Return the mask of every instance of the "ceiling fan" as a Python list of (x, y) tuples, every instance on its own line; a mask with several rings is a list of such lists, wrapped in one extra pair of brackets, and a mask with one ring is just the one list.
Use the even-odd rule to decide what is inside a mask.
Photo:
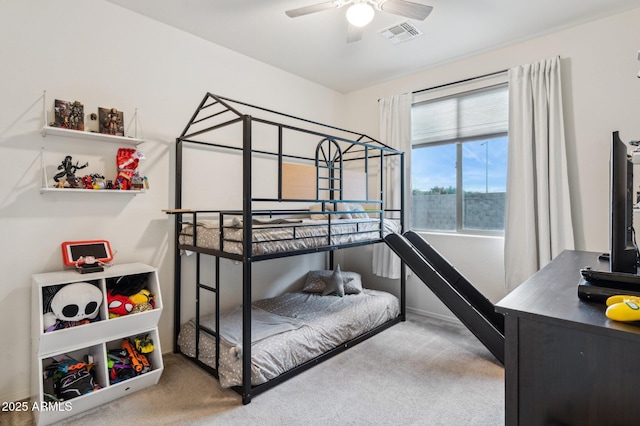
[(364, 26), (371, 22), (374, 16), (376, 10), (393, 14), (413, 19), (422, 20), (426, 19), (431, 12), (433, 7), (405, 0), (335, 0), (285, 11), (286, 15), (292, 18), (332, 9), (340, 8), (347, 5), (351, 5), (347, 10), (346, 15), (349, 25), (348, 29), (347, 42), (353, 42), (361, 39)]

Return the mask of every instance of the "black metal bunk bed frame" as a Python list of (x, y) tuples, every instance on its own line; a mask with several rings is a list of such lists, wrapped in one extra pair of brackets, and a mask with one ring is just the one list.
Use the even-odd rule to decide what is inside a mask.
[[(404, 153), (362, 134), (263, 108), (209, 93), (207, 93), (176, 142), (175, 173), (175, 209), (167, 212), (175, 215), (174, 294), (174, 352), (179, 354), (178, 337), (181, 323), (182, 250), (194, 251), (196, 255), (195, 357), (189, 359), (218, 378), (220, 338), (218, 330), (220, 317), (220, 257), (242, 262), (243, 281), (243, 320), (242, 385), (231, 388), (241, 395), (243, 404), (250, 403), (252, 396), (259, 394), (401, 321), (406, 319), (406, 284), (405, 263), (401, 262), (400, 303), (400, 315), (393, 319), (363, 334), (262, 384), (251, 385), (251, 337), (252, 263), (257, 261), (318, 252), (329, 252), (329, 268), (334, 268), (333, 250), (383, 242), (383, 224), (385, 213), (398, 214), (400, 229), (404, 229), (403, 217), (404, 207)], [(216, 148), (242, 151), (243, 210), (201, 210), (197, 211), (182, 209), (183, 177), (183, 147), (185, 143), (205, 145)], [(262, 216), (309, 214), (309, 210), (253, 210), (254, 201), (297, 202), (322, 202), (322, 214), (328, 214), (327, 245), (286, 252), (252, 255), (252, 221), (254, 216)], [(331, 232), (331, 216), (336, 213), (325, 208), (325, 204), (331, 203), (335, 206), (336, 201), (378, 203), (380, 208), (366, 213), (379, 214), (379, 239), (332, 245)], [(364, 160), (367, 189), (370, 159), (379, 159), (380, 191), (380, 200), (342, 200), (342, 161)], [(282, 164), (284, 158), (303, 160), (316, 160), (316, 200), (282, 198)], [(278, 156), (278, 199), (252, 197), (252, 158), (254, 154)], [(322, 138), (316, 149), (316, 159), (283, 154), (283, 129), (302, 132)], [(399, 156), (401, 191), (400, 209), (386, 209), (384, 203), (384, 157)], [(218, 214), (219, 220), (220, 242), (219, 249), (198, 247), (196, 225), (199, 214)], [(224, 215), (242, 216), (243, 223), (242, 254), (235, 254), (224, 251)], [(254, 122), (276, 126), (278, 130), (278, 153), (252, 149), (252, 126)], [(242, 128), (242, 147), (195, 140), (196, 136), (241, 122)], [(231, 104), (247, 107), (307, 125), (354, 135), (354, 139), (334, 136), (330, 134), (272, 121), (241, 113)], [(215, 293), (215, 331), (200, 324), (200, 290)], [(215, 369), (199, 359), (200, 330), (216, 337)], [(215, 256), (215, 273), (213, 286), (201, 283), (201, 254)], [(193, 223), (192, 245), (181, 244), (179, 240), (183, 224)], [(231, 119), (220, 121), (203, 129), (190, 132), (193, 125), (217, 119), (228, 113), (232, 115)], [(198, 118), (201, 112), (216, 105), (220, 110), (202, 118)], [(344, 154), (355, 147), (360, 147), (356, 157), (344, 159)], [(318, 196), (320, 189), (329, 190), (330, 200), (320, 200)], [(321, 176), (319, 170), (323, 161), (327, 164), (327, 177)], [(352, 144), (342, 152), (337, 141)], [(320, 147), (324, 142), (330, 145), (328, 152)], [(327, 181), (328, 187), (320, 187), (323, 179)], [(341, 178), (334, 178), (337, 168)], [(340, 166), (333, 165), (337, 160)], [(331, 146), (335, 149), (332, 155)]]

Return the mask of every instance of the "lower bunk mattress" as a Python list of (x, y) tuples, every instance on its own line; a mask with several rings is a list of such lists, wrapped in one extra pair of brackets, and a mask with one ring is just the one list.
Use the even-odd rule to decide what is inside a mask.
[[(274, 298), (260, 300), (252, 303), (252, 314), (251, 381), (252, 385), (262, 384), (299, 365), (318, 356), (395, 318), (400, 314), (400, 304), (398, 298), (385, 292), (365, 288), (360, 294), (347, 294), (342, 297), (321, 295), (312, 293), (287, 293)], [(242, 307), (221, 313), (219, 379), (222, 388), (242, 385)], [(190, 320), (182, 326), (177, 342), (181, 352), (190, 357), (195, 357), (195, 320)], [(215, 337), (201, 330), (199, 345), (199, 360), (215, 369)], [(215, 331), (215, 315), (202, 317), (200, 324)]]

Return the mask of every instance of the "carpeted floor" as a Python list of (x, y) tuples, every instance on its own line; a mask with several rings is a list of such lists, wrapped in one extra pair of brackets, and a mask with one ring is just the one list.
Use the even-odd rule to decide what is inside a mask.
[[(180, 355), (168, 354), (164, 356), (165, 369), (158, 385), (68, 419), (61, 424), (70, 426), (131, 424), (140, 425), (359, 425), (504, 425), (504, 369), (472, 334), (461, 325), (434, 320), (411, 314), (409, 319), (254, 398), (250, 404), (242, 405), (240, 396), (230, 390), (221, 388), (216, 380)], [(32, 425), (29, 414), (0, 413), (0, 425)]]

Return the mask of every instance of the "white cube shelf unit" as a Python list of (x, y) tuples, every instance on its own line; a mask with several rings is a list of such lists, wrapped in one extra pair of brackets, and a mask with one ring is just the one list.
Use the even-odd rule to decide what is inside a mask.
[[(101, 272), (85, 274), (70, 270), (32, 275), (32, 339), (34, 367), (32, 371), (32, 404), (48, 405), (45, 397), (47, 385), (43, 375), (48, 365), (54, 362), (53, 357), (65, 355), (80, 361), (85, 359), (85, 355), (91, 355), (94, 361), (94, 381), (101, 389), (67, 400), (51, 410), (33, 410), (37, 425), (51, 424), (157, 383), (163, 371), (162, 355), (157, 326), (163, 308), (159, 282), (156, 268), (140, 263), (112, 265)], [(98, 287), (103, 295), (102, 302), (97, 319), (87, 324), (46, 332), (43, 318), (45, 306), (43, 291), (46, 287), (66, 285), (80, 282), (87, 282)], [(144, 311), (114, 318), (109, 318), (107, 302), (107, 279), (139, 274), (147, 274), (146, 287), (154, 296), (155, 305), (153, 310)], [(150, 371), (116, 383), (109, 381), (108, 350), (120, 347), (122, 339), (127, 338), (133, 339), (142, 334), (149, 335), (154, 345), (154, 350), (146, 355), (151, 367)]]

